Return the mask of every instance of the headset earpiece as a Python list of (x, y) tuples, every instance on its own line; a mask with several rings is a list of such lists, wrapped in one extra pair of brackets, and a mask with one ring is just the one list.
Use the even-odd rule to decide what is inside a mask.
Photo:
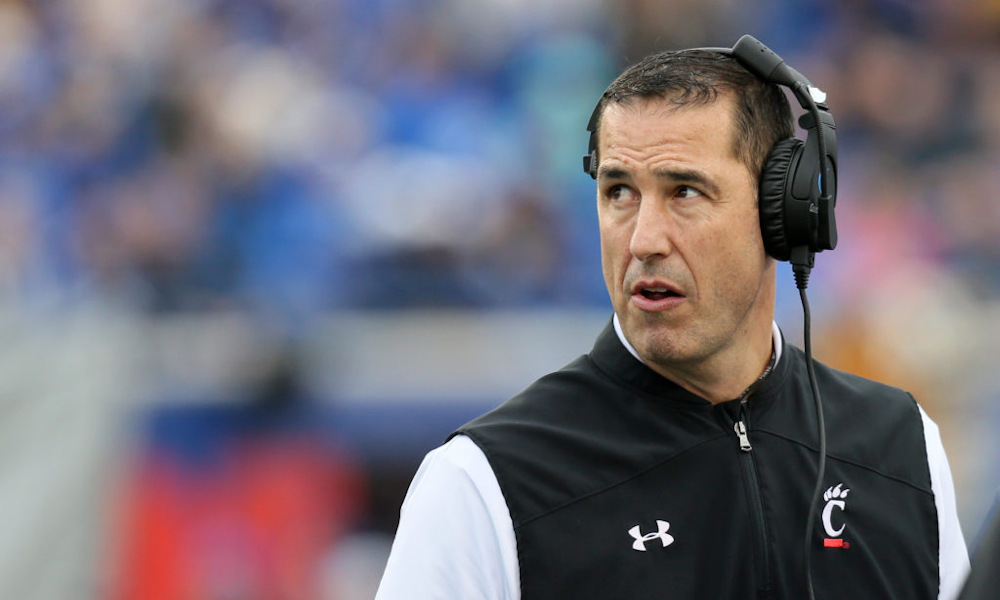
[(802, 155), (803, 142), (796, 138), (788, 138), (778, 142), (773, 146), (761, 172), (759, 180), (758, 204), (762, 237), (766, 253), (778, 260), (790, 260), (791, 249), (786, 234), (785, 210), (787, 190), (791, 184), (791, 176)]
[(596, 133), (597, 123), (601, 106), (600, 100), (595, 107), (588, 122), (587, 129), (589, 133), (588, 150), (587, 154), (583, 158), (583, 170), (596, 180), (597, 174), (597, 155), (596, 148), (597, 144)]
[[(813, 114), (805, 113), (798, 122), (807, 131), (807, 139), (789, 138), (777, 142), (770, 152), (759, 178), (758, 200), (761, 231), (765, 249), (769, 255), (778, 260), (792, 260), (792, 248), (802, 247), (812, 253), (835, 248), (837, 241), (833, 205), (836, 190), (834, 162), (829, 150), (836, 147), (831, 116), (828, 123), (824, 118), (830, 114), (822, 111), (820, 126), (825, 128), (827, 161), (819, 160), (818, 135)], [(827, 197), (823, 195), (821, 173), (825, 165), (828, 174)]]

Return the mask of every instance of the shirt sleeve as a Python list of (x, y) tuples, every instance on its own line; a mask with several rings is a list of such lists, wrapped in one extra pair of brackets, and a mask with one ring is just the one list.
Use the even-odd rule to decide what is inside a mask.
[(485, 454), (466, 436), (456, 436), (426, 456), (413, 479), (403, 502), (399, 525), (375, 600), (520, 600), (519, 573), (514, 532), (508, 508)]
[(967, 548), (959, 522), (952, 474), (940, 436), (939, 428), (921, 407), (920, 411), (922, 417), (932, 486), (937, 510), (939, 535), (939, 573), (940, 579), (939, 600), (953, 600), (959, 596), (970, 569), (970, 562)]

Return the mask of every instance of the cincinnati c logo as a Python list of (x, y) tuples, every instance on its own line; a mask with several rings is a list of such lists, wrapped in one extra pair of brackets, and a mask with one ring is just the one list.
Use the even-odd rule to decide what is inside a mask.
[(827, 536), (824, 540), (824, 547), (829, 547), (848, 548), (849, 544), (840, 537), (844, 532), (846, 525), (842, 523), (839, 528), (834, 527), (833, 520), (833, 512), (835, 508), (844, 511), (846, 504), (845, 499), (850, 491), (850, 489), (843, 489), (843, 482), (827, 489), (823, 497), (826, 502), (826, 504), (822, 512), (822, 523)]

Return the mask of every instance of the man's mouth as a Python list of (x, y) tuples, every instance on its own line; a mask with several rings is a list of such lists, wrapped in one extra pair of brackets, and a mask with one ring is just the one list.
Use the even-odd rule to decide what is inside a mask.
[(651, 300), (660, 300), (672, 297), (680, 297), (680, 294), (675, 291), (665, 287), (644, 287), (639, 290), (639, 293), (644, 297)]
[(659, 311), (670, 310), (681, 305), (687, 298), (683, 291), (669, 281), (651, 278), (637, 281), (631, 286), (631, 300), (638, 309), (645, 311)]

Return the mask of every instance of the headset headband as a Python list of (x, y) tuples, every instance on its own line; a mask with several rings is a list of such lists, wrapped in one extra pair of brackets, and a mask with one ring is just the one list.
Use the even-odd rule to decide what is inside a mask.
[[(786, 64), (782, 58), (761, 42), (749, 34), (741, 37), (732, 48), (720, 47), (700, 47), (688, 49), (687, 51), (700, 51), (717, 53), (733, 57), (744, 67), (763, 81), (786, 87), (790, 89), (803, 109), (811, 111), (815, 109), (828, 110), (825, 92), (812, 84), (805, 76)], [(603, 94), (594, 109), (588, 122), (587, 129), (591, 134), (588, 146), (588, 154), (583, 157), (583, 167), (585, 172), (596, 178), (596, 139), (594, 135), (603, 99)]]
[[(753, 36), (744, 35), (730, 48), (707, 47), (689, 49), (695, 51), (714, 52), (733, 57), (746, 69), (764, 82), (789, 88), (802, 108), (809, 113), (799, 118), (799, 123), (808, 133), (804, 159), (815, 165), (815, 169), (793, 178), (789, 186), (789, 196), (801, 202), (788, 204), (788, 211), (803, 214), (792, 218), (793, 223), (815, 222), (813, 226), (802, 225), (810, 230), (802, 244), (812, 252), (835, 248), (837, 236), (833, 212), (835, 189), (830, 188), (835, 176), (835, 125), (826, 103), (826, 94), (795, 69), (787, 65), (782, 58)], [(583, 157), (583, 170), (596, 180), (597, 170), (597, 123), (604, 100), (603, 93), (588, 122), (587, 129), (590, 133), (587, 155)]]

